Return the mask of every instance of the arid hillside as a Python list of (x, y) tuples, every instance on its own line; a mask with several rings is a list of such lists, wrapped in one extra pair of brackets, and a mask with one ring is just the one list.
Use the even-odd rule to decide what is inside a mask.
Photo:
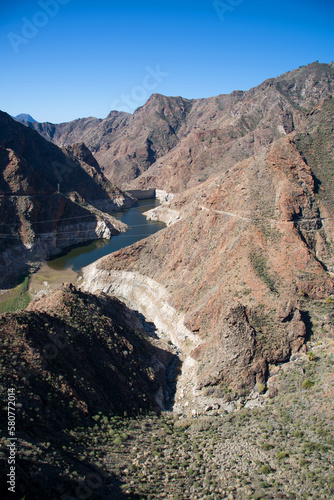
[[(170, 386), (165, 370), (173, 357), (172, 353), (158, 347), (153, 337), (148, 341), (137, 316), (119, 301), (101, 294), (97, 296), (80, 293), (71, 285), (65, 284), (51, 295), (33, 304), (24, 312), (2, 315), (0, 319), (1, 353), (1, 402), (7, 401), (9, 386), (15, 394), (16, 436), (16, 494), (7, 490), (8, 458), (8, 443), (4, 434), (0, 440), (0, 493), (2, 499), (51, 500), (88, 497), (97, 500), (108, 499), (112, 500), (149, 498), (212, 499), (232, 498), (236, 500), (263, 498), (270, 500), (331, 499), (334, 491), (334, 478), (332, 470), (333, 441), (333, 370), (334, 340), (324, 338), (323, 327), (319, 328), (312, 341), (312, 350), (283, 365), (271, 379), (273, 392), (264, 404), (220, 412), (212, 408), (204, 415), (193, 418), (180, 417), (172, 412), (154, 413), (150, 410), (162, 409), (160, 394)], [(0, 411), (2, 429), (7, 428), (7, 407), (2, 403)]]
[[(59, 125), (33, 123), (26, 127), (0, 114), (6, 126), (0, 132), (3, 171), (1, 209), (11, 217), (3, 221), (28, 250), (34, 247), (38, 221), (57, 218), (57, 224), (43, 231), (82, 231), (82, 239), (95, 231), (103, 235), (113, 222), (98, 210), (96, 202), (104, 192), (107, 198), (132, 201), (113, 186), (164, 189), (166, 202), (145, 213), (148, 219), (165, 221), (167, 227), (82, 269), (75, 284), (68, 284), (33, 302), (23, 311), (0, 315), (1, 357), (1, 402), (6, 401), (8, 387), (14, 388), (17, 398), (18, 457), (17, 462), (17, 500), (84, 498), (98, 499), (261, 500), (331, 500), (334, 492), (333, 460), (334, 330), (334, 65), (314, 63), (264, 82), (250, 91), (192, 100), (155, 94), (132, 115), (112, 111), (105, 120), (90, 118)], [(0, 453), (0, 492), (6, 499), (7, 443), (3, 435)], [(7, 427), (5, 402), (0, 407), (2, 427)], [(8, 266), (16, 248), (12, 247), (1, 265)], [(86, 212), (94, 213), (94, 225), (87, 228)], [(43, 195), (55, 200), (46, 210)], [(51, 169), (48, 154), (52, 150), (56, 156)], [(97, 182), (96, 200), (90, 188)], [(62, 225), (67, 216), (73, 226)], [(44, 190), (35, 197), (37, 187)]]
[[(196, 336), (190, 356), (196, 361), (192, 389), (184, 400), (190, 399), (196, 408), (196, 394), (219, 396), (225, 398), (244, 397), (260, 384), (265, 387), (273, 365), (277, 365), (306, 350), (305, 344), (316, 322), (321, 321), (333, 336), (333, 314), (322, 316), (322, 303), (331, 301), (334, 294), (333, 265), (333, 230), (334, 208), (332, 195), (333, 171), (333, 102), (330, 98), (310, 112), (308, 132), (292, 132), (262, 148), (256, 155), (238, 162), (223, 173), (195, 187), (187, 190), (173, 201), (159, 208), (162, 214), (170, 211), (180, 214), (174, 224), (148, 239), (104, 258), (84, 270), (84, 288), (89, 291), (112, 288), (113, 292), (123, 294), (127, 283), (126, 296), (133, 301), (134, 289), (142, 275), (143, 283), (147, 276), (166, 289), (169, 295), (168, 303), (184, 316), (184, 324), (189, 333)], [(141, 296), (137, 291), (136, 299), (139, 305), (146, 307), (144, 284)], [(137, 272), (136, 285), (126, 276)], [(159, 297), (152, 297), (155, 308), (159, 308)]]

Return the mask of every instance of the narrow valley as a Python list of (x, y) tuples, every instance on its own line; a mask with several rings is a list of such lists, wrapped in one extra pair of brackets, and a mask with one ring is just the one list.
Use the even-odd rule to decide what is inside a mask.
[[(5, 431), (0, 439), (1, 498), (22, 500), (124, 499), (135, 500), (330, 500), (334, 494), (333, 454), (334, 450), (334, 151), (334, 65), (315, 62), (267, 80), (253, 88), (208, 98), (190, 99), (153, 94), (133, 114), (112, 110), (105, 119), (85, 118), (58, 124), (14, 121), (8, 114), (0, 112), (0, 210), (2, 230), (0, 241), (0, 287), (11, 289), (0, 298), (0, 422)], [(13, 497), (7, 487), (8, 461), (8, 397), (16, 397), (16, 492)]]

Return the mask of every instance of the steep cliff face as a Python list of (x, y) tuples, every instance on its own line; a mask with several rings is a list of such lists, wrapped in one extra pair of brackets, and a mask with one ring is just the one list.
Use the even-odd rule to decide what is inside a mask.
[(62, 146), (82, 141), (89, 147), (111, 181), (122, 187), (151, 187), (163, 189), (169, 192), (180, 192), (186, 188), (197, 185), (240, 161), (258, 153), (263, 146), (269, 145), (278, 138), (307, 126), (309, 112), (332, 95), (332, 84), (334, 72), (333, 64), (312, 64), (268, 80), (246, 92), (238, 91), (206, 99), (195, 99), (189, 100), (178, 97), (167, 97), (157, 94), (152, 95), (145, 105), (132, 114), (113, 112), (104, 120), (89, 118), (59, 125), (43, 124), (28, 124), (46, 138)]
[[(1, 225), (0, 250), (2, 257), (0, 265), (2, 285), (4, 280), (20, 270), (26, 270), (29, 262), (45, 258), (58, 252), (66, 246), (98, 238), (109, 237), (126, 228), (107, 214), (103, 214), (99, 209), (110, 211), (131, 205), (134, 201), (111, 184), (104, 176), (98, 164), (84, 144), (77, 144), (62, 150), (44, 139), (36, 132), (13, 120), (6, 113), (0, 113), (0, 211)], [(7, 266), (15, 257), (13, 265)]]
[[(180, 220), (149, 239), (122, 250), (95, 263), (95, 273), (84, 280), (83, 287), (105, 287), (110, 272), (116, 293), (123, 290), (119, 272), (134, 273), (149, 277), (164, 287), (169, 295), (169, 304), (184, 315), (184, 327), (190, 332), (188, 347), (192, 361), (192, 390), (184, 395), (183, 405), (197, 394), (197, 402), (203, 394), (225, 398), (247, 395), (258, 384), (265, 384), (272, 364), (278, 364), (303, 351), (310, 326), (309, 309), (334, 294), (334, 283), (330, 272), (333, 255), (331, 250), (334, 236), (332, 223), (333, 207), (317, 194), (318, 189), (311, 166), (307, 164), (296, 145), (298, 134), (293, 133), (264, 148), (254, 157), (237, 163), (223, 174), (186, 191), (167, 206), (180, 213)], [(201, 340), (196, 343), (189, 341), (192, 334)], [(326, 191), (326, 177), (322, 176), (321, 183)], [(182, 395), (178, 404), (182, 407)], [(196, 407), (196, 398), (191, 402)]]

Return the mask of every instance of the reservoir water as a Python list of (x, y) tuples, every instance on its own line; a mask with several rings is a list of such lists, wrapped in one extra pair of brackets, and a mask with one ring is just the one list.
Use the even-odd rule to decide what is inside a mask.
[(36, 272), (29, 277), (25, 277), (23, 282), (0, 296), (0, 313), (23, 309), (27, 306), (30, 300), (40, 293), (49, 292), (60, 286), (64, 282), (75, 282), (81, 268), (90, 264), (102, 257), (134, 243), (155, 233), (166, 226), (163, 222), (148, 221), (142, 213), (159, 205), (159, 201), (154, 199), (141, 200), (133, 207), (127, 210), (119, 212), (113, 212), (112, 215), (126, 224), (131, 228), (126, 233), (122, 233), (113, 237), (109, 240), (96, 240), (88, 244), (79, 246), (65, 250), (63, 254), (47, 262)]
[(142, 213), (159, 205), (159, 201), (154, 199), (147, 200), (139, 200), (136, 206), (124, 211), (118, 212), (112, 212), (111, 215), (128, 225), (130, 228), (126, 233), (122, 233), (113, 237), (109, 240), (97, 240), (87, 245), (80, 246), (72, 249), (63, 255), (48, 261), (47, 266), (54, 270), (63, 270), (67, 268), (71, 268), (77, 273), (80, 269), (92, 263), (102, 257), (134, 243), (155, 233), (159, 230), (166, 226), (163, 222), (148, 221)]

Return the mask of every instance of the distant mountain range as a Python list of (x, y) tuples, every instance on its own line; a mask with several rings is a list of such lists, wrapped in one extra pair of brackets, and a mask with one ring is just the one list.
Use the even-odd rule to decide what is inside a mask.
[(154, 187), (174, 192), (181, 192), (184, 188), (198, 185), (205, 180), (229, 168), (233, 165), (258, 153), (261, 148), (286, 135), (307, 125), (307, 115), (321, 102), (332, 95), (332, 84), (334, 72), (334, 64), (313, 63), (277, 77), (269, 79), (247, 91), (235, 91), (230, 94), (202, 99), (187, 99), (180, 97), (168, 97), (154, 93), (148, 101), (132, 114), (113, 111), (104, 119), (90, 117), (59, 124), (43, 123), (27, 123), (31, 127), (38, 131), (43, 137), (61, 147), (83, 141), (91, 151), (110, 181), (121, 188), (138, 187)]

